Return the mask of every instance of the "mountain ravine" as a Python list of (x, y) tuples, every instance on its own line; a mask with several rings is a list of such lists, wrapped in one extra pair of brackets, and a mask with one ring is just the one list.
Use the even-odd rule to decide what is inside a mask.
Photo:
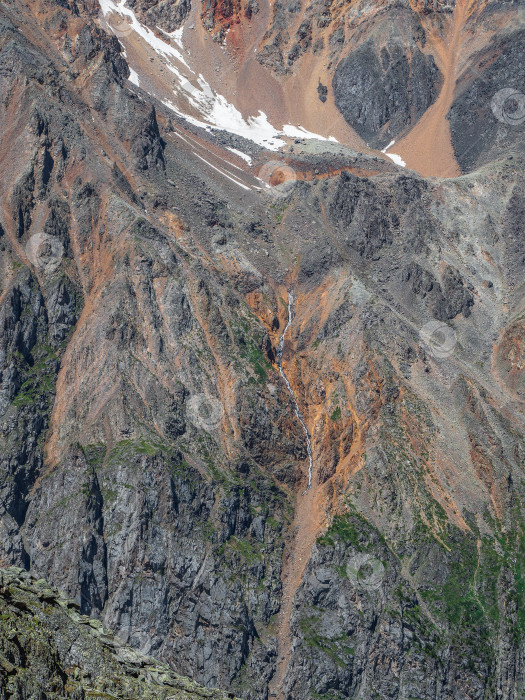
[(525, 4), (520, 0), (397, 1), (185, 0), (4, 0), (0, 9), (0, 699), (237, 697), (248, 700), (519, 700), (525, 698), (525, 139)]

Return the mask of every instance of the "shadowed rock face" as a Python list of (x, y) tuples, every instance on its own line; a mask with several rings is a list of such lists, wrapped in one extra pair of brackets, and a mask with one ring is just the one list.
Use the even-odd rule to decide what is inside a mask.
[(393, 41), (382, 47), (376, 46), (373, 40), (369, 40), (337, 65), (332, 84), (336, 105), (346, 120), (366, 142), (382, 148), (408, 128), (416, 123), (437, 97), (441, 81), (439, 72), (432, 56), (424, 55), (417, 46), (411, 47), (410, 54), (405, 45)]
[[(86, 5), (38, 4), (3, 6), (0, 38), (2, 135), (0, 270), (0, 561), (32, 570), (66, 592), (84, 614), (100, 620), (132, 646), (204, 684), (253, 700), (266, 699), (283, 667), (277, 690), (284, 698), (521, 699), (524, 685), (523, 556), (524, 441), (523, 390), (523, 161), (519, 144), (466, 177), (427, 180), (372, 155), (360, 155), (329, 142), (281, 153), (298, 180), (281, 197), (243, 189), (196, 157), (186, 143), (193, 138), (217, 154), (247, 144), (231, 136), (201, 134), (125, 81), (129, 72), (118, 41), (102, 32)], [(403, 114), (435, 93), (419, 91), (423, 72), (440, 79), (424, 51), (395, 42), (386, 49), (377, 104), (390, 101), (395, 81), (408, 80), (410, 101), (387, 122), (404, 130)], [(307, 460), (304, 433), (274, 359), (287, 320), (288, 289), (294, 292), (295, 315), (286, 335), (282, 362), (312, 440), (314, 463), (312, 489), (305, 495)], [(14, 667), (25, 643), (7, 636), (0, 653)], [(5, 599), (9, 621), (27, 627), (27, 611)], [(46, 674), (65, 685), (55, 657), (46, 656)], [(252, 145), (255, 170), (276, 156)], [(8, 580), (18, 591), (29, 579), (17, 572)], [(432, 15), (432, 3), (417, 4), (420, 13)], [(89, 635), (98, 659), (108, 656)], [(381, 138), (391, 137), (385, 121)]]
[(507, 152), (511, 152), (523, 149), (523, 134), (525, 119), (525, 108), (522, 94), (525, 75), (525, 69), (521, 59), (525, 37), (524, 28), (518, 26), (515, 31), (511, 32), (494, 46), (476, 56), (473, 70), (468, 72), (460, 84), (457, 97), (451, 107), (448, 117), (450, 123), (454, 150), (462, 169), (467, 172), (480, 164), (485, 163)]
[(169, 33), (175, 31), (183, 24), (191, 9), (191, 0), (132, 0), (128, 4), (144, 22), (144, 23), (153, 27), (158, 27)]

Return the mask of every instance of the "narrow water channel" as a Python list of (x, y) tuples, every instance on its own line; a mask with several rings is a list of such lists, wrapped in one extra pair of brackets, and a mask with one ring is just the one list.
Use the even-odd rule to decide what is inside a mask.
[(313, 469), (313, 459), (312, 455), (310, 434), (303, 418), (293, 390), (287, 377), (282, 367), (282, 358), (285, 342), (286, 334), (294, 318), (294, 312), (293, 308), (294, 300), (293, 293), (289, 290), (288, 297), (288, 321), (279, 340), (277, 347), (276, 358), (277, 363), (280, 374), (284, 382), (293, 401), (295, 413), (303, 429), (305, 435), (307, 452), (309, 462), (308, 477), (308, 485), (305, 492), (309, 490), (311, 486)]

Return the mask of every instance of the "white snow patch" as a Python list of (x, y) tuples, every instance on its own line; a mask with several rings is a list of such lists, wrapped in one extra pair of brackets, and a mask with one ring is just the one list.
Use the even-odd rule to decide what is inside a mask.
[(182, 49), (182, 42), (183, 38), (184, 26), (181, 26), (179, 29), (172, 32), (170, 36), (174, 39), (175, 42), (179, 44)]
[[(239, 110), (222, 95), (215, 93), (201, 74), (198, 80), (200, 90), (192, 86), (184, 85), (182, 86), (189, 95), (188, 99), (201, 113), (209, 124), (247, 138), (261, 145), (265, 145), (267, 140), (276, 139), (278, 132), (268, 121), (266, 115), (260, 110), (257, 116), (252, 116), (245, 120)], [(277, 148), (285, 143), (277, 138), (278, 143)]]
[(229, 175), (219, 168), (215, 166), (198, 154), (194, 152), (194, 156), (195, 155), (209, 166), (242, 188), (249, 191), (250, 188)]
[(138, 87), (140, 86), (139, 77), (136, 71), (129, 67), (130, 73), (128, 80), (132, 83)]
[(166, 62), (166, 68), (176, 75), (176, 76), (182, 85), (183, 84), (187, 82), (186, 80), (179, 70), (168, 62), (167, 64)]
[(332, 136), (326, 137), (316, 134), (305, 129), (301, 126), (297, 127), (289, 124), (283, 125), (283, 134), (289, 137), (294, 138), (298, 138), (317, 139), (317, 140), (337, 142), (336, 138)]
[(192, 144), (181, 134), (177, 131), (172, 132), (179, 138), (189, 145), (191, 146)]
[(385, 155), (391, 159), (395, 164), (402, 167), (406, 167), (406, 163), (402, 158), (400, 155), (392, 153), (385, 153)]
[(397, 154), (391, 153), (386, 153), (390, 148), (395, 145), (395, 140), (392, 140), (381, 152), (389, 158), (397, 165), (402, 167), (406, 167), (406, 162), (402, 158), (402, 157)]
[(168, 56), (174, 58), (189, 68), (183, 56), (179, 51), (169, 44), (156, 36), (150, 29), (140, 23), (132, 10), (125, 6), (125, 0), (121, 0), (117, 3), (112, 0), (98, 0), (104, 16), (116, 13), (128, 19), (130, 31), (134, 31), (150, 45), (158, 55)]
[[(214, 128), (222, 129), (253, 141), (259, 145), (275, 151), (286, 144), (280, 136), (297, 137), (337, 142), (333, 135), (327, 138), (309, 131), (304, 128), (286, 124), (280, 132), (270, 124), (265, 113), (260, 110), (257, 116), (251, 116), (245, 120), (239, 110), (222, 95), (215, 93), (201, 74), (197, 81), (199, 88), (188, 81), (182, 82), (179, 92), (198, 110), (205, 119), (205, 125)], [(165, 102), (163, 103), (196, 125), (203, 126), (203, 123), (185, 115), (171, 103)]]
[(214, 128), (224, 130), (243, 137), (272, 150), (276, 150), (286, 143), (277, 137), (281, 134), (268, 122), (265, 112), (259, 111), (258, 115), (249, 117), (245, 120), (239, 110), (222, 95), (215, 93), (201, 74), (197, 81), (199, 88), (188, 81), (183, 81), (178, 91), (182, 95), (187, 99), (189, 103), (199, 111), (205, 121), (201, 121), (183, 113), (170, 101), (162, 101), (165, 105), (193, 124), (207, 129)]
[[(395, 145), (395, 140), (392, 140), (381, 152), (384, 154), (394, 145)], [(368, 144), (367, 145), (368, 147)]]
[(179, 29), (175, 30), (171, 33), (166, 31), (157, 25), (156, 24), (156, 28), (163, 34), (168, 37), (173, 39), (182, 49), (183, 47), (182, 40), (183, 36), (184, 26), (180, 27)]
[(234, 148), (228, 146), (228, 150), (236, 155), (245, 161), (250, 165), (252, 164), (252, 160), (251, 157), (244, 153)]
[[(261, 110), (255, 115), (245, 119), (239, 110), (222, 95), (213, 90), (202, 74), (197, 78), (180, 51), (170, 44), (155, 35), (150, 29), (139, 22), (134, 12), (125, 5), (126, 0), (99, 0), (104, 16), (118, 15), (124, 18), (120, 26), (112, 19), (113, 31), (123, 37), (133, 31), (160, 55), (166, 68), (175, 75), (179, 85), (174, 91), (175, 95), (183, 97), (199, 114), (200, 118), (193, 117), (185, 113), (171, 100), (163, 100), (163, 104), (193, 125), (209, 130), (214, 129), (224, 130), (252, 141), (265, 148), (275, 151), (287, 144), (279, 137), (288, 136), (338, 142), (333, 136), (326, 138), (290, 124), (284, 125), (280, 132), (268, 120), (266, 114)], [(182, 48), (183, 27), (169, 34), (162, 32)], [(139, 86), (138, 72), (130, 68), (130, 82)], [(190, 78), (182, 73), (180, 64), (189, 70)], [(250, 163), (249, 157), (242, 153), (243, 158)], [(179, 63), (178, 67), (172, 63), (173, 58)]]

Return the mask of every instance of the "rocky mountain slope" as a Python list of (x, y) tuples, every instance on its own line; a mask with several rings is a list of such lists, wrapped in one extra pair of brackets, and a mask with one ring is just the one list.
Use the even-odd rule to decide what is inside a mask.
[[(322, 9), (311, 5), (129, 3), (130, 10), (84, 0), (19, 2), (0, 4), (1, 183), (0, 286), (0, 563), (29, 569), (66, 593), (84, 614), (113, 630), (128, 645), (204, 685), (244, 698), (454, 700), (520, 699), (524, 694), (524, 361), (523, 122), (520, 118), (522, 23), (519, 3), (355, 3)], [(289, 67), (291, 27), (309, 16), (326, 39), (338, 16), (345, 33), (326, 72), (309, 70), (322, 56), (308, 40)], [(407, 159), (422, 138), (444, 153), (442, 178), (399, 167), (377, 149), (400, 137), (394, 149)], [(315, 140), (305, 130), (338, 113), (347, 141)], [(311, 102), (295, 100), (305, 75), (315, 88)], [(310, 489), (307, 435), (313, 456)], [(227, 112), (229, 131), (219, 129)]]
[(189, 700), (197, 698), (224, 699), (234, 695), (205, 689), (173, 673), (169, 667), (126, 646), (98, 621), (79, 614), (78, 606), (42, 579), (38, 580), (22, 570), (12, 567), (0, 571), (0, 693), (2, 698), (31, 698), (44, 695), (50, 698), (72, 698), (79, 699), (101, 697), (138, 700), (144, 698)]

